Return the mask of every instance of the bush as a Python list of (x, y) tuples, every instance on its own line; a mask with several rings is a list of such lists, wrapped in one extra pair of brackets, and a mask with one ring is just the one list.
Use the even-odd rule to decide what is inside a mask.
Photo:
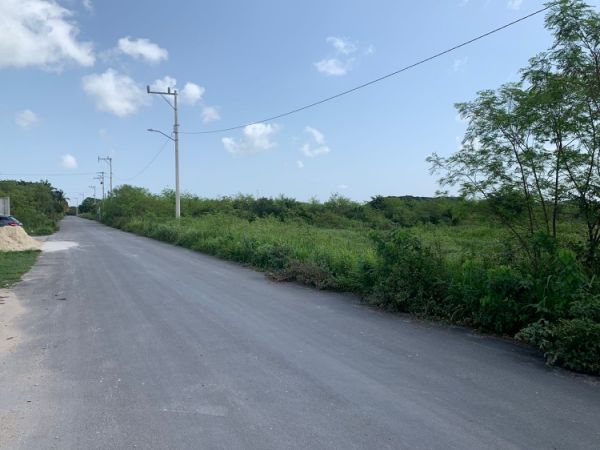
[(544, 354), (549, 364), (558, 364), (575, 371), (593, 374), (600, 374), (600, 323), (588, 319), (575, 318), (577, 319), (561, 319), (555, 324), (542, 320), (530, 325), (517, 334), (517, 338), (539, 348)]
[(500, 266), (486, 270), (486, 292), (481, 299), (479, 307), (475, 312), (474, 324), (485, 331), (501, 334), (513, 334), (522, 328), (523, 323), (527, 321), (528, 315), (525, 311), (528, 302), (529, 284), (516, 270), (507, 266)]
[(0, 180), (0, 197), (9, 196), (11, 200), (11, 214), (18, 218), (23, 224), (25, 229), (29, 234), (38, 235), (44, 235), (51, 234), (56, 231), (58, 222), (62, 219), (67, 209), (67, 203), (62, 191), (54, 188), (48, 181), (32, 182), (8, 180)]
[(572, 303), (569, 311), (571, 317), (591, 320), (600, 323), (600, 295), (594, 295), (596, 296), (581, 294), (580, 299)]
[(423, 245), (419, 239), (404, 230), (396, 230), (390, 233), (374, 235), (377, 253), (379, 257), (378, 265), (375, 270), (375, 278), (372, 290), (372, 300), (378, 304), (393, 310), (409, 312), (421, 315), (431, 315), (436, 316), (445, 315), (444, 305), (449, 285), (447, 271), (442, 258), (428, 247)]
[(313, 261), (305, 261), (291, 260), (284, 269), (274, 274), (274, 278), (279, 280), (296, 281), (300, 283), (320, 289), (335, 288), (336, 284), (330, 271)]
[(587, 319), (571, 319), (569, 320), (561, 319), (555, 328), (555, 333), (556, 339), (553, 345), (549, 348), (548, 353), (549, 362), (553, 364), (558, 363), (570, 369), (577, 371), (596, 374), (600, 374), (600, 324)]

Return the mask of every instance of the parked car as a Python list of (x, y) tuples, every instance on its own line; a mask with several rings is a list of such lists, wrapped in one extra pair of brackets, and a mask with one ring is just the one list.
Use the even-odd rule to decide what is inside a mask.
[(4, 215), (0, 215), (0, 227), (9, 226), (22, 226), (22, 223), (17, 219), (13, 216), (9, 215), (8, 216)]

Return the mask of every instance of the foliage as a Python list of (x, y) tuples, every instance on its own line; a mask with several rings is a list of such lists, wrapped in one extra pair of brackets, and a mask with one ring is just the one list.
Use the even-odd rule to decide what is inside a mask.
[(398, 230), (382, 235), (373, 235), (379, 259), (375, 269), (376, 279), (372, 289), (372, 298), (379, 304), (395, 310), (410, 312), (422, 315), (437, 316), (443, 314), (448, 280), (446, 266), (441, 256), (428, 247), (423, 245), (419, 239), (404, 230)]
[[(482, 90), (474, 101), (456, 104), (461, 116), (469, 122), (460, 150), (447, 158), (434, 154), (428, 159), (434, 172), (443, 174), (439, 181), (444, 185), (457, 186), (465, 198), (479, 198), (509, 231), (520, 249), (516, 261), (484, 269), (478, 264), (464, 266), (470, 270), (452, 281), (451, 290), (454, 304), (465, 298), (460, 314), (482, 329), (511, 334), (522, 329), (517, 336), (545, 351), (548, 361), (576, 370), (594, 373), (600, 373), (600, 319), (596, 278), (600, 273), (600, 86), (600, 15), (581, 0), (560, 0), (551, 3), (545, 26), (554, 34), (553, 47), (529, 60), (520, 82), (506, 84), (495, 90)], [(583, 224), (584, 245), (566, 238), (563, 233), (572, 231), (576, 222)]]
[(90, 197), (86, 197), (78, 207), (78, 210), (80, 214), (85, 214), (83, 213), (91, 214), (92, 216), (96, 214), (98, 201), (97, 199)]
[(532, 260), (541, 257), (535, 246), (535, 237), (542, 234), (558, 239), (560, 221), (568, 220), (569, 213), (575, 213), (585, 221), (587, 238), (585, 260), (588, 270), (598, 271), (600, 236), (600, 137), (597, 130), (600, 125), (600, 15), (580, 0), (563, 0), (553, 3), (545, 23), (554, 35), (554, 43), (551, 49), (531, 59), (528, 67), (522, 69), (522, 81), (503, 85), (498, 90), (482, 90), (474, 101), (456, 104), (461, 116), (469, 122), (461, 150), (448, 157), (441, 157), (435, 154), (428, 159), (434, 172), (442, 173), (441, 184), (459, 186), (462, 195), (487, 199), (492, 210), (504, 225), (508, 227)]
[(326, 287), (344, 290), (352, 290), (359, 265), (374, 260), (374, 253), (367, 236), (348, 230), (328, 230), (315, 228), (311, 226), (293, 223), (285, 224), (273, 218), (257, 219), (249, 221), (231, 215), (209, 214), (201, 218), (163, 219), (159, 221), (152, 219), (133, 218), (128, 221), (121, 220), (117, 221), (123, 229), (146, 236), (249, 265), (273, 273), (274, 278), (301, 281), (307, 284), (322, 288)]
[[(200, 217), (207, 214), (221, 213), (235, 216), (250, 221), (267, 218), (273, 218), (283, 222), (300, 222), (323, 228), (388, 229), (398, 226), (409, 227), (422, 224), (441, 224), (458, 225), (465, 216), (468, 208), (464, 200), (450, 197), (431, 198), (405, 197), (374, 197), (370, 203), (362, 204), (337, 195), (322, 203), (317, 201), (303, 202), (283, 196), (276, 198), (255, 197), (243, 195), (213, 199), (200, 198), (190, 194), (183, 194), (181, 200), (182, 214), (187, 217)], [(155, 195), (142, 188), (124, 185), (115, 189), (111, 195), (102, 205), (102, 215), (108, 223), (120, 217), (136, 215), (150, 217), (169, 217), (173, 214), (174, 192), (166, 189), (159, 195)], [(87, 212), (92, 200), (86, 199), (80, 207), (80, 212)], [(479, 216), (475, 220), (484, 220), (485, 211), (478, 212), (471, 209), (471, 216)]]
[(39, 253), (38, 251), (26, 251), (22, 252), (0, 252), (0, 288), (6, 288), (20, 280), (22, 275), (28, 271), (35, 262)]
[(561, 319), (555, 323), (540, 321), (532, 324), (522, 330), (516, 337), (541, 349), (550, 364), (558, 364), (573, 370), (585, 373), (600, 374), (600, 323), (587, 318), (576, 318), (574, 319)]
[(56, 231), (58, 222), (63, 216), (67, 208), (67, 202), (62, 191), (53, 187), (48, 181), (32, 182), (9, 180), (0, 180), (0, 197), (7, 196), (11, 198), (11, 214), (18, 218), (23, 224), (26, 231), (31, 234), (38, 235), (50, 234)]

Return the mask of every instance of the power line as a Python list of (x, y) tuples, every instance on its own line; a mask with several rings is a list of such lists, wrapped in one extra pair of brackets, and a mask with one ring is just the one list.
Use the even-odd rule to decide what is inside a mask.
[(144, 168), (141, 170), (135, 175), (131, 177), (123, 179), (120, 179), (120, 181), (130, 181), (136, 178), (144, 173), (154, 162), (158, 157), (164, 150), (166, 146), (169, 141), (169, 139), (165, 139), (165, 140), (157, 152)]
[(213, 134), (231, 131), (244, 128), (251, 125), (267, 122), (291, 115), (333, 100), (364, 88), (409, 70), (457, 50), (528, 19), (541, 13), (547, 10), (554, 5), (548, 4), (547, 6), (506, 24), (462, 43), (406, 66), (400, 69), (331, 96), (297, 108), (286, 112), (269, 117), (264, 119), (251, 122), (226, 128), (202, 131), (180, 131), (181, 134)]

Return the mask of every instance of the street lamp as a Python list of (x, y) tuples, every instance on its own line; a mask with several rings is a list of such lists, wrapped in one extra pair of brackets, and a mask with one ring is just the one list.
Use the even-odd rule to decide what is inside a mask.
[[(179, 134), (178, 111), (178, 102), (177, 104), (178, 93), (176, 89), (172, 90), (169, 86), (166, 92), (155, 91), (151, 91), (150, 86), (147, 86), (147, 93), (159, 95), (169, 104), (174, 111), (174, 116), (173, 137), (170, 136), (158, 130), (148, 129), (148, 131), (157, 132), (167, 137), (173, 141), (175, 145), (175, 164), (176, 174), (175, 178), (176, 196), (176, 208), (175, 217), (180, 218), (180, 193), (179, 170)], [(166, 99), (164, 95), (173, 96), (174, 100), (173, 104)]]

